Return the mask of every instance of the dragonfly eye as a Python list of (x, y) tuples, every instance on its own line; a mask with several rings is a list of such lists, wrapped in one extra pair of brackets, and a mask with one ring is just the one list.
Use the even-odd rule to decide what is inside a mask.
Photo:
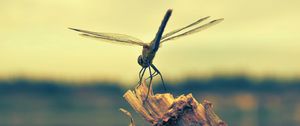
[(138, 61), (139, 65), (142, 65), (143, 63), (142, 57), (141, 54), (138, 58)]

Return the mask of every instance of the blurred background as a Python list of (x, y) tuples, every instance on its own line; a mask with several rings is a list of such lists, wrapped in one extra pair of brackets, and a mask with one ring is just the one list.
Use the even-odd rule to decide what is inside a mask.
[[(154, 38), (161, 21), (167, 9), (172, 8), (173, 13), (166, 28), (166, 32), (185, 26), (205, 16), (211, 16), (210, 20), (221, 18), (226, 18), (223, 22), (191, 36), (164, 43), (158, 52), (153, 63), (160, 69), (166, 81), (168, 90), (176, 95), (191, 93), (200, 101), (207, 100), (213, 102), (217, 114), (231, 126), (263, 126), (270, 125), (279, 126), (286, 125), (295, 126), (300, 125), (300, 101), (298, 97), (300, 93), (300, 42), (299, 30), (300, 25), (299, 8), (300, 1), (296, 0), (254, 0), (250, 1), (232, 0), (224, 1), (212, 0), (208, 1), (200, 0), (181, 1), (177, 0), (170, 1), (152, 0), (58, 0), (45, 1), (33, 0), (0, 0), (0, 7), (0, 126), (7, 126), (69, 126), (97, 126), (101, 125), (110, 126), (121, 126), (128, 125), (129, 119), (117, 109), (121, 107), (129, 110), (137, 121), (137, 125), (149, 125), (132, 110), (122, 97), (126, 90), (133, 88), (137, 84), (140, 67), (137, 63), (137, 58), (141, 53), (142, 47), (113, 44), (82, 37), (66, 28), (71, 27), (94, 31), (127, 34), (148, 42)], [(163, 92), (160, 80), (155, 78), (155, 92)]]

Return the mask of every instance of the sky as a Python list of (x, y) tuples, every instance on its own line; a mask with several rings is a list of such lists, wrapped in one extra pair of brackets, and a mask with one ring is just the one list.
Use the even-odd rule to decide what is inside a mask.
[(90, 39), (79, 36), (76, 32), (66, 29), (71, 27), (94, 31), (125, 34), (136, 37), (146, 42), (151, 41), (155, 35), (162, 19), (167, 9), (173, 9), (173, 13), (166, 27), (166, 32), (185, 26), (205, 16), (212, 16), (208, 21), (219, 18), (225, 18), (223, 22), (198, 33), (175, 40), (164, 43), (158, 52), (153, 62), (159, 69), (167, 80), (178, 80), (193, 76), (211, 76), (217, 73), (233, 74), (240, 73), (257, 77), (269, 76), (288, 77), (300, 77), (300, 71), (300, 34), (299, 0), (250, 0), (228, 0), (224, 1), (216, 0), (171, 0), (165, 1), (159, 0), (34, 0), (0, 0), (0, 78), (7, 78), (17, 76), (85, 81), (92, 80), (104, 80), (120, 82), (129, 84), (137, 81), (140, 68), (137, 62), (137, 57), (141, 54), (142, 48), (137, 46), (131, 46), (107, 43), (100, 40)]

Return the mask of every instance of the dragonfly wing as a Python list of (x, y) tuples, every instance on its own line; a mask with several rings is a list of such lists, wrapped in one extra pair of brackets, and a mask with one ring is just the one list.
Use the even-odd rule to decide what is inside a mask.
[(196, 33), (205, 29), (209, 27), (219, 23), (224, 20), (222, 17), (221, 19), (217, 19), (212, 21), (208, 23), (195, 28), (188, 31), (175, 36), (171, 36), (167, 38), (166, 38), (159, 43), (161, 43), (171, 40), (172, 40), (185, 36), (195, 33)]
[(196, 25), (205, 20), (209, 18), (209, 16), (202, 18), (196, 21), (191, 24), (186, 26), (172, 31), (162, 36), (162, 39), (164, 39), (177, 33), (181, 31)]
[(106, 40), (108, 42), (112, 42), (125, 44), (134, 45), (139, 45), (141, 46), (148, 45), (142, 41), (141, 40), (134, 37), (122, 34), (112, 33), (103, 33), (95, 32), (84, 30), (72, 28), (69, 28), (69, 29), (77, 31), (81, 33), (81, 35), (85, 36), (86, 37), (99, 39)]

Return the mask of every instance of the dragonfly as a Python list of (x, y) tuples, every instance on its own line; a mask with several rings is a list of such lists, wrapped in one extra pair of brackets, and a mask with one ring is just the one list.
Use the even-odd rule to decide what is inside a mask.
[[(152, 82), (153, 77), (159, 75), (163, 85), (163, 86), (166, 91), (166, 88), (163, 77), (161, 73), (158, 69), (153, 63), (153, 60), (158, 50), (161, 46), (159, 46), (163, 43), (173, 40), (186, 36), (199, 32), (209, 27), (219, 23), (225, 19), (222, 18), (213, 20), (209, 22), (202, 25), (198, 25), (209, 18), (209, 16), (201, 18), (194, 22), (188, 25), (172, 31), (165, 34), (163, 34), (168, 21), (172, 13), (172, 9), (168, 9), (164, 17), (156, 34), (154, 39), (149, 43), (143, 41), (135, 37), (133, 37), (128, 35), (115, 33), (108, 33), (96, 32), (79, 29), (74, 28), (70, 28), (68, 29), (74, 30), (80, 33), (80, 35), (84, 36), (85, 37), (94, 38), (102, 40), (109, 42), (117, 43), (121, 43), (131, 45), (143, 46), (142, 54), (138, 56), (138, 64), (142, 67), (140, 71), (139, 72), (139, 83), (138, 87), (140, 85), (143, 78), (144, 74), (147, 69), (149, 70), (149, 74), (150, 76), (146, 79), (150, 79), (149, 88), (147, 88), (150, 89)], [(155, 71), (152, 73), (151, 67)], [(149, 94), (149, 90), (148, 90), (148, 94)]]

